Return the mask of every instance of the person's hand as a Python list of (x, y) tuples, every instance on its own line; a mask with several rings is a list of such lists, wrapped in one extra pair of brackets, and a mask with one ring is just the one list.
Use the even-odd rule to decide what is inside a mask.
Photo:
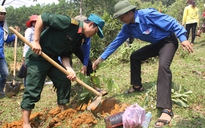
[(14, 27), (16, 31), (20, 32), (20, 28), (17, 26)]
[(193, 49), (189, 41), (185, 40), (187, 41), (183, 41), (181, 44), (181, 45), (184, 51), (185, 50), (187, 49), (189, 52), (193, 52)]
[(92, 66), (93, 70), (96, 70), (98, 64), (102, 62), (104, 60), (102, 58), (98, 58), (93, 64)]
[(32, 48), (33, 52), (39, 55), (42, 53), (42, 50), (40, 45), (39, 42), (35, 42), (33, 43), (32, 44)]
[(70, 67), (68, 68), (67, 69), (67, 70), (69, 74), (68, 76), (67, 74), (67, 78), (71, 80), (72, 81), (74, 81), (76, 77), (76, 74), (74, 70)]
[(82, 72), (85, 76), (87, 72), (87, 66), (84, 65), (81, 69), (81, 74)]

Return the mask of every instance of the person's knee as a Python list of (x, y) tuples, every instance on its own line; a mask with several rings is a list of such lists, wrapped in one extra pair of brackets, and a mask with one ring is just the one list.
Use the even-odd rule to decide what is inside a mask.
[(61, 92), (62, 94), (62, 92), (66, 93), (71, 90), (71, 81), (66, 78), (65, 80), (59, 81), (62, 83), (57, 83), (54, 85), (57, 89), (57, 92)]
[(6, 80), (9, 75), (9, 74), (8, 70), (6, 70), (1, 74), (1, 78), (5, 80)]
[(164, 62), (165, 63), (162, 62), (160, 63), (159, 64), (159, 70), (170, 70), (170, 66)]
[(133, 60), (135, 57), (133, 53), (130, 55), (130, 60)]
[(141, 60), (139, 58), (136, 54), (137, 53), (134, 54), (133, 52), (130, 56), (130, 61), (133, 62), (131, 61), (137, 62), (141, 62)]
[(9, 77), (9, 72), (7, 71), (5, 75), (7, 79), (8, 75)]

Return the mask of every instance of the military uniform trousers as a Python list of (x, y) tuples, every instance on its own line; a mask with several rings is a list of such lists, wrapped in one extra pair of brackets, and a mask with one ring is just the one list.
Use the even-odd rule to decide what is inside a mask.
[[(59, 105), (68, 103), (70, 98), (71, 81), (68, 79), (67, 78), (65, 74), (55, 67), (42, 57), (37, 55), (34, 53), (29, 56), (29, 60), (28, 58), (26, 58), (27, 72), (27, 76), (25, 92), (24, 91), (23, 99), (21, 103), (21, 108), (23, 109), (30, 110), (34, 108), (36, 101), (37, 103), (40, 99), (40, 97), (45, 81), (47, 75), (50, 78), (54, 85), (57, 90), (56, 89), (57, 97), (57, 102)], [(55, 61), (61, 65), (56, 56), (55, 58), (51, 58)]]

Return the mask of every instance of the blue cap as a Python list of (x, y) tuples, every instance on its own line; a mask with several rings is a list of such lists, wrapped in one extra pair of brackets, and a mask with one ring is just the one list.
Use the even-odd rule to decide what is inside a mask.
[(102, 29), (103, 29), (105, 22), (105, 21), (101, 19), (98, 15), (94, 14), (90, 14), (90, 17), (89, 15), (88, 20), (92, 21), (93, 22), (98, 26), (98, 31), (99, 29), (98, 33), (97, 33), (100, 38), (103, 38), (104, 36)]

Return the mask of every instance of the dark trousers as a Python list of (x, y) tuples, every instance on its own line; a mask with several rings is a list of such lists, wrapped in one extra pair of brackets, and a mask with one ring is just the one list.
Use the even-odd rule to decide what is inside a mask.
[(160, 41), (156, 44), (152, 45), (153, 44), (145, 46), (138, 50), (132, 53), (130, 58), (131, 74), (131, 85), (141, 86), (142, 85), (141, 80), (141, 65), (142, 61), (147, 59), (151, 57), (159, 56), (159, 66), (158, 70), (157, 87), (157, 107), (160, 108), (164, 108), (171, 109), (172, 107), (171, 96), (172, 74), (170, 68), (171, 63), (173, 59), (175, 53), (178, 47), (178, 41), (174, 34), (171, 34), (171, 35), (164, 39)]
[(186, 24), (187, 35), (186, 33), (187, 40), (188, 38), (189, 40), (190, 28), (192, 30), (192, 34), (191, 43), (194, 43), (195, 38), (196, 34), (196, 31), (197, 23), (194, 23), (190, 24)]

